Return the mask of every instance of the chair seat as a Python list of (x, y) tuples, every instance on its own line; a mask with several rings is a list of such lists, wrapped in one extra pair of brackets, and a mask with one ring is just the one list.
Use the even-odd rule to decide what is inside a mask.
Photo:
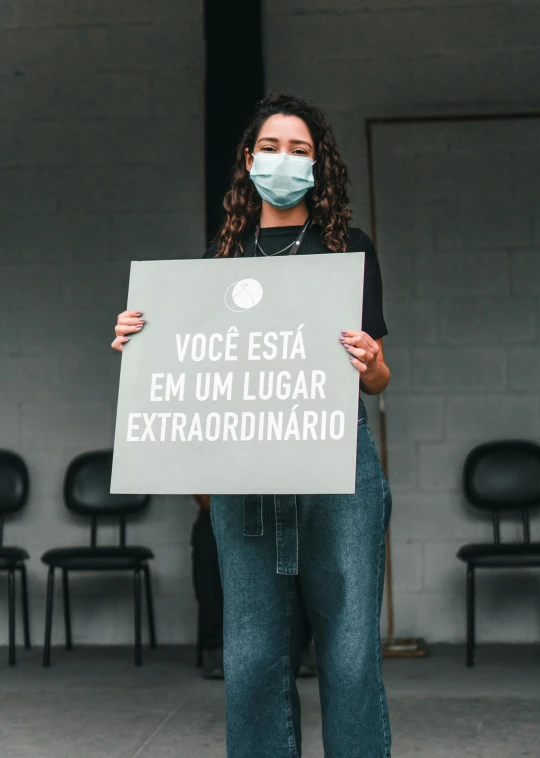
[(29, 558), (29, 554), (25, 549), (17, 547), (0, 547), (0, 569), (7, 569), (12, 567), (19, 562)]
[(154, 558), (152, 550), (143, 546), (127, 546), (123, 547), (111, 546), (100, 546), (94, 547), (78, 546), (74, 547), (53, 548), (46, 551), (41, 557), (42, 562), (51, 566), (63, 568), (70, 570), (112, 570), (133, 569), (147, 560)]
[(496, 567), (511, 567), (540, 566), (540, 542), (532, 542), (530, 543), (507, 543), (501, 544), (479, 543), (472, 543), (462, 546), (457, 553), (458, 558), (475, 566)]

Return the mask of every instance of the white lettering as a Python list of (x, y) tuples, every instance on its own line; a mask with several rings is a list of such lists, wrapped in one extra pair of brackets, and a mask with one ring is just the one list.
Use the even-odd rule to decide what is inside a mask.
[(150, 417), (147, 413), (143, 413), (142, 415), (146, 425), (145, 431), (144, 432), (140, 439), (141, 442), (145, 440), (147, 435), (153, 443), (155, 440), (151, 427), (157, 415), (155, 412)]
[(155, 392), (163, 389), (163, 385), (158, 383), (158, 379), (166, 376), (162, 373), (156, 373), (151, 375), (151, 382), (150, 401), (162, 401), (163, 399), (161, 396), (157, 397)]
[(215, 333), (210, 336), (209, 341), (209, 357), (211, 361), (217, 361), (221, 359), (223, 354), (221, 351), (217, 353), (215, 351), (215, 343), (218, 341), (223, 342), (223, 334)]
[(277, 346), (278, 334), (275, 332), (267, 332), (264, 337), (263, 341), (265, 345), (271, 349), (268, 351), (263, 351), (263, 357), (267, 360), (271, 360), (275, 358), (277, 354)]
[(225, 360), (230, 361), (235, 361), (238, 359), (237, 356), (232, 354), (232, 352), (237, 350), (238, 330), (234, 327), (230, 327), (227, 333), (226, 339), (225, 352)]
[(249, 336), (248, 351), (248, 360), (261, 360), (261, 355), (255, 355), (254, 351), (260, 349), (260, 343), (255, 341), (255, 337), (261, 337), (263, 332), (250, 332)]
[(127, 442), (139, 442), (139, 437), (133, 436), (133, 432), (139, 429), (139, 425), (134, 423), (136, 417), (140, 418), (141, 414), (139, 413), (128, 413), (128, 421)]

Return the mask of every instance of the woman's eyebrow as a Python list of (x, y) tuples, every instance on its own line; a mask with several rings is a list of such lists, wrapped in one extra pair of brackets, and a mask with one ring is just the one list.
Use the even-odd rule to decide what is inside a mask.
[[(269, 142), (278, 143), (280, 140), (274, 137), (268, 137), (262, 136), (256, 141), (258, 142), (262, 141)], [(312, 146), (310, 143), (303, 140), (292, 139), (288, 143), (295, 144), (302, 144), (312, 148)]]

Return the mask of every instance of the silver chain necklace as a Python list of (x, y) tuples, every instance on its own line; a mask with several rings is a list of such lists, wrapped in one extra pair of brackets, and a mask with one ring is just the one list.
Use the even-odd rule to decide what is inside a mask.
[(290, 255), (296, 254), (303, 240), (309, 226), (310, 226), (311, 222), (310, 218), (308, 217), (299, 234), (296, 240), (281, 250), (277, 251), (276, 253), (270, 254), (265, 253), (259, 243), (260, 226), (258, 224), (255, 230), (255, 256), (257, 253), (257, 248), (261, 250), (262, 254), (266, 257), (272, 257), (292, 248)]
[(287, 250), (292, 247), (295, 243), (295, 241), (292, 242), (292, 243), (281, 250), (277, 251), (276, 253), (270, 254), (265, 253), (257, 240), (257, 246), (266, 257), (271, 257), (279, 254)]

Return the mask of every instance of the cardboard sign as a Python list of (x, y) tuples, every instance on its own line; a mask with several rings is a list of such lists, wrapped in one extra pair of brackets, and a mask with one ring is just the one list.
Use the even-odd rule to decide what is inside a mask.
[(143, 261), (132, 261), (127, 309), (140, 308), (147, 323), (125, 346), (122, 356), (111, 487), (111, 493), (184, 494), (270, 494), (349, 493), (354, 492), (359, 385), (359, 375), (339, 339), (342, 329), (361, 329), (364, 252), (267, 258)]

